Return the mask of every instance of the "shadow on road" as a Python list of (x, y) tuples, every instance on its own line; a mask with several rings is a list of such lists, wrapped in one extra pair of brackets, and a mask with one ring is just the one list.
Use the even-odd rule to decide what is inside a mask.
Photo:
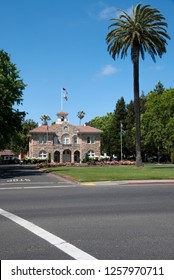
[(43, 173), (39, 171), (38, 167), (34, 165), (30, 166), (14, 165), (0, 165), (0, 179), (9, 179), (15, 177), (19, 177), (24, 176), (24, 175), (28, 177), (31, 176), (35, 176), (40, 175)]

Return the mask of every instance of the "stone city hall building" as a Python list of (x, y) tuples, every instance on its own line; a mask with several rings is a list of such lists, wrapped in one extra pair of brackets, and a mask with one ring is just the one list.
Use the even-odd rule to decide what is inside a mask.
[(100, 156), (100, 138), (102, 131), (93, 127), (84, 125), (82, 126), (76, 126), (69, 123), (67, 117), (68, 113), (64, 112), (57, 113), (58, 118), (55, 124), (49, 126), (47, 125), (42, 125), (30, 131), (29, 136), (29, 157), (32, 158), (33, 157), (46, 159), (50, 154), (52, 162), (63, 163), (69, 162), (72, 163), (79, 163), (84, 159), (86, 154), (94, 156)]

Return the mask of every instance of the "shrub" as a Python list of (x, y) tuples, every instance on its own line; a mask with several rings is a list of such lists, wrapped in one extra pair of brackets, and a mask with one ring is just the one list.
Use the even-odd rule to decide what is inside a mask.
[(172, 151), (171, 154), (171, 161), (173, 165), (174, 163), (174, 151)]
[(48, 156), (48, 163), (51, 163), (51, 153), (49, 153)]
[(89, 157), (88, 153), (86, 153), (84, 159), (83, 158), (82, 163), (87, 163), (89, 161)]

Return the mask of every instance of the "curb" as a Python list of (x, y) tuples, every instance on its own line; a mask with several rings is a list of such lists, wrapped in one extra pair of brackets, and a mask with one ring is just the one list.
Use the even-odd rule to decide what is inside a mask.
[(105, 185), (109, 184), (110, 185), (137, 185), (135, 184), (143, 185), (147, 185), (154, 184), (152, 185), (158, 184), (162, 185), (163, 184), (174, 184), (174, 180), (129, 180), (125, 181), (104, 181), (98, 182), (100, 181), (96, 182), (84, 182), (82, 183), (81, 181), (80, 185), (89, 186)]

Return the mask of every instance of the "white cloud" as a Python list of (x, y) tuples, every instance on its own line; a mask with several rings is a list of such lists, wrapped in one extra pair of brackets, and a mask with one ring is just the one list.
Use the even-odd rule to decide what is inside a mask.
[(117, 8), (113, 6), (109, 6), (107, 5), (101, 1), (94, 3), (89, 6), (89, 8), (88, 12), (89, 16), (95, 19), (103, 20), (108, 19), (114, 17), (116, 17), (118, 13), (118, 9)]
[(164, 66), (156, 65), (155, 65), (148, 68), (152, 71), (160, 71), (164, 70)]
[[(114, 6), (109, 6), (103, 2), (102, 1), (98, 1), (98, 2), (91, 4), (89, 7), (88, 13), (92, 18), (102, 20), (107, 20), (111, 18), (116, 18), (120, 16), (121, 12), (119, 8)], [(128, 9), (124, 11), (130, 15), (132, 15), (132, 8), (128, 8)]]
[(114, 67), (111, 65), (105, 65), (107, 66), (103, 67), (100, 73), (100, 76), (104, 76), (111, 75), (114, 73), (118, 72), (118, 69)]
[(114, 7), (105, 7), (104, 9), (100, 11), (99, 15), (99, 19), (108, 19), (113, 17), (117, 17), (118, 11), (118, 9)]

